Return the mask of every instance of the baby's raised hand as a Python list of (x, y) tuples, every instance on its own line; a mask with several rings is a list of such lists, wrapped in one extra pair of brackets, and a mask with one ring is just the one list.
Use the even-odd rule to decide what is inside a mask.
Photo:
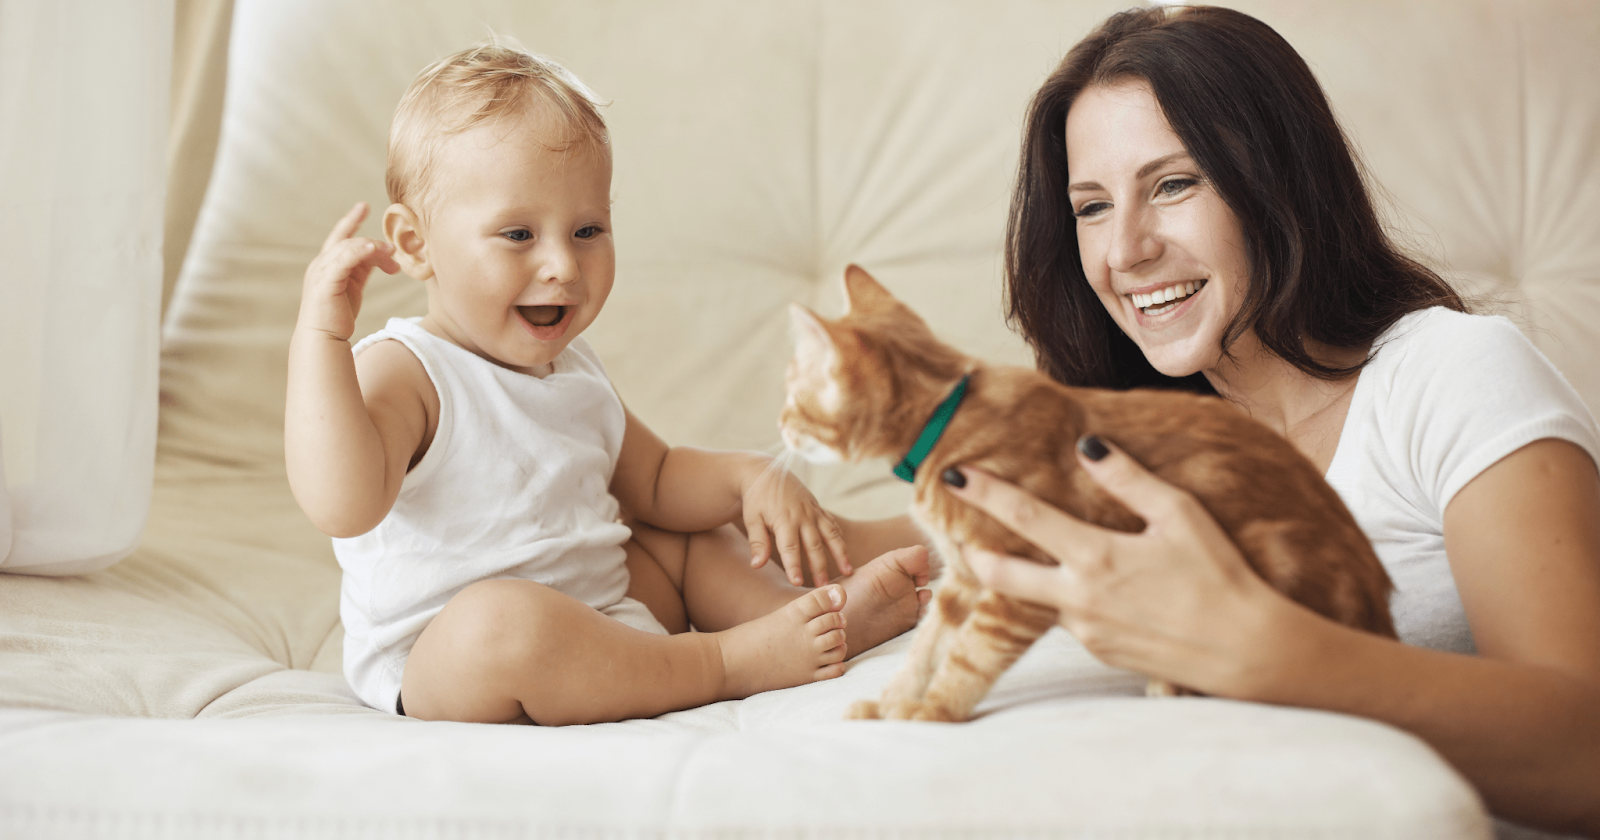
[(747, 485), (743, 494), (743, 517), (752, 553), (752, 567), (759, 567), (771, 558), (775, 548), (788, 578), (794, 585), (805, 585), (808, 571), (811, 586), (820, 586), (830, 580), (829, 561), (831, 555), (840, 574), (850, 574), (852, 570), (846, 554), (842, 531), (833, 516), (824, 509), (807, 488), (789, 471), (772, 464)]
[(355, 331), (354, 323), (360, 309), (363, 289), (374, 266), (389, 274), (397, 273), (401, 268), (393, 256), (393, 247), (387, 243), (353, 235), (367, 215), (368, 205), (361, 201), (336, 223), (323, 244), (321, 253), (307, 266), (297, 327), (317, 330), (347, 341)]

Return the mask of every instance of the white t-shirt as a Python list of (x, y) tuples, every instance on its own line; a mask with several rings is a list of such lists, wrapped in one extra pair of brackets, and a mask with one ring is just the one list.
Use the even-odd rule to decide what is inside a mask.
[(629, 583), (623, 547), (632, 531), (618, 521), (619, 504), (608, 491), (625, 431), (625, 413), (596, 354), (579, 336), (554, 360), (551, 374), (537, 377), (505, 369), (426, 331), (412, 319), (391, 319), (383, 330), (357, 343), (356, 352), (381, 339), (398, 339), (421, 361), (437, 392), (441, 409), (434, 437), (423, 459), (408, 472), (393, 508), (375, 529), (358, 537), (332, 540), (342, 569), (341, 614), (345, 629), (344, 672), (359, 698), (377, 709), (394, 710), (407, 655), (419, 634), (452, 596), (472, 583), (493, 578), (521, 578), (545, 584), (604, 612), (623, 600)]
[(1391, 606), (1400, 639), (1424, 647), (1468, 653), (1476, 650), (1445, 551), (1442, 527), (1444, 511), (1456, 493), (1479, 473), (1525, 445), (1547, 437), (1572, 441), (1600, 463), (1600, 429), (1583, 401), (1545, 357), (1505, 317), (1468, 315), (1440, 307), (1408, 314), (1375, 342), (1373, 357), (1360, 374), (1337, 449), (1326, 476), (1368, 536), (1395, 585)]

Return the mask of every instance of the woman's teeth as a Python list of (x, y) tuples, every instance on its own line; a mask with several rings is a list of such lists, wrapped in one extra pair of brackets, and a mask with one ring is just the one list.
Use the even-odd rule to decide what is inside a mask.
[(530, 324), (537, 326), (550, 326), (558, 323), (563, 316), (565, 307), (548, 305), (546, 306), (518, 306), (519, 311)]
[(1136, 306), (1148, 315), (1159, 314), (1171, 308), (1170, 304), (1183, 300), (1192, 295), (1205, 285), (1206, 280), (1198, 280), (1174, 285), (1146, 294), (1135, 293), (1130, 296)]

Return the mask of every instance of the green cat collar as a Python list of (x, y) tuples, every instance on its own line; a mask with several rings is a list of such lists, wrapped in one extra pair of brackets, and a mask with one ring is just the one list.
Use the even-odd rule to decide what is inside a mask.
[(950, 420), (965, 395), (970, 377), (970, 374), (963, 376), (953, 389), (937, 407), (925, 425), (910, 451), (893, 469), (894, 475), (907, 482), (913, 482), (916, 471), (942, 435)]

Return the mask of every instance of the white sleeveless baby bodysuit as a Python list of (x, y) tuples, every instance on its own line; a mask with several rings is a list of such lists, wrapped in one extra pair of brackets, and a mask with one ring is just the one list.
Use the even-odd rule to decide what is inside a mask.
[(402, 342), (422, 363), (438, 394), (440, 409), (436, 433), (423, 459), (407, 474), (392, 510), (375, 529), (358, 537), (332, 540), (343, 574), (340, 610), (345, 629), (344, 673), (360, 699), (375, 708), (394, 711), (406, 659), (419, 634), (451, 597), (473, 582), (497, 578), (521, 578), (545, 584), (638, 628), (665, 633), (639, 602), (624, 598), (629, 582), (623, 546), (632, 532), (617, 520), (619, 505), (608, 489), (624, 437), (625, 413), (596, 354), (581, 337), (573, 339), (542, 378), (505, 369), (424, 330), (417, 319), (395, 319), (356, 345), (354, 353), (386, 338)]

